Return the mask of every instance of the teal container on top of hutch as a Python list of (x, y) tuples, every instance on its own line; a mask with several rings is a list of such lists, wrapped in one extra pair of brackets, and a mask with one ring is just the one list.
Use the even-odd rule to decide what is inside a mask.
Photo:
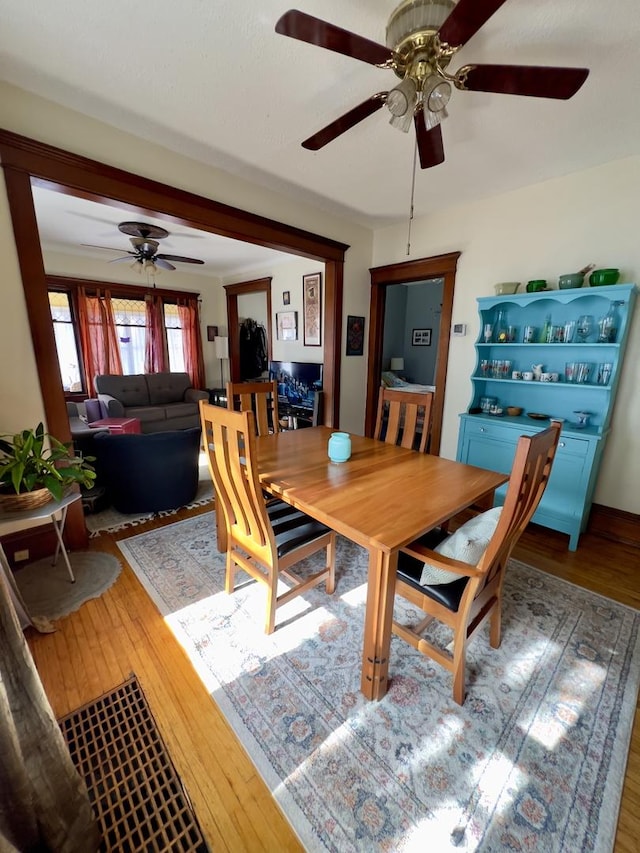
[[(458, 461), (506, 473), (511, 470), (518, 437), (547, 428), (551, 418), (563, 419), (562, 433), (549, 484), (532, 521), (568, 534), (570, 550), (576, 550), (580, 534), (586, 527), (603, 450), (610, 433), (610, 425), (637, 289), (633, 283), (593, 288), (580, 288), (478, 298), (479, 335), (475, 345), (476, 363), (471, 379), (472, 397), (469, 409), (482, 411), (462, 413), (457, 452)], [(496, 492), (496, 504), (503, 503), (506, 485)], [(507, 408), (522, 408), (522, 415), (508, 416)]]

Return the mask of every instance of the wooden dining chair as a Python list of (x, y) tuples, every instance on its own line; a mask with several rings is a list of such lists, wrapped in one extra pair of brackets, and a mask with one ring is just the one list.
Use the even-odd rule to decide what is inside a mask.
[(373, 438), (411, 449), (416, 449), (423, 453), (427, 450), (431, 421), (431, 414), (434, 392), (414, 393), (382, 386), (379, 391), (377, 415)]
[[(521, 436), (518, 443), (503, 507), (493, 509), (469, 521), (432, 550), (434, 532), (403, 548), (399, 555), (395, 592), (425, 613), (426, 617), (417, 625), (409, 626), (393, 621), (392, 629), (395, 634), (453, 673), (453, 699), (463, 705), (465, 694), (465, 663), (467, 642), (485, 620), (490, 616), (490, 646), (497, 649), (501, 641), (501, 614), (502, 588), (508, 561), (515, 545), (535, 511), (547, 485), (560, 434), (560, 424), (552, 424), (549, 428), (532, 436)], [(453, 632), (453, 653), (440, 649), (421, 635), (434, 619), (449, 626)]]
[[(236, 572), (239, 567), (267, 587), (265, 633), (274, 632), (276, 608), (323, 582), (329, 595), (335, 590), (335, 532), (281, 500), (266, 503), (259, 481), (256, 451), (256, 425), (253, 411), (237, 412), (203, 403), (201, 407), (202, 428), (208, 450), (209, 466), (221, 509), (224, 515), (227, 537), (226, 581), (225, 588), (230, 595), (234, 589)], [(303, 578), (292, 571), (292, 566), (309, 556), (326, 548), (326, 566)], [(287, 591), (277, 595), (279, 577), (285, 577), (292, 585)]]
[(252, 411), (255, 416), (257, 435), (261, 436), (280, 431), (278, 407), (277, 381), (267, 382), (227, 382), (227, 407), (236, 411)]

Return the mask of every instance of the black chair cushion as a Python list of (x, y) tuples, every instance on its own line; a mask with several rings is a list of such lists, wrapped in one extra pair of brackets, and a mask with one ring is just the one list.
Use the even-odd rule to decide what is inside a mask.
[(329, 532), (329, 528), (313, 519), (301, 511), (294, 508), (282, 501), (277, 500), (267, 506), (267, 511), (274, 533), (278, 558), (280, 558), (301, 546), (307, 544)]
[(414, 588), (453, 612), (457, 612), (463, 594), (469, 578), (463, 576), (447, 584), (427, 585), (422, 585), (418, 582), (422, 574), (423, 562), (407, 554), (400, 552), (398, 560), (398, 577)]

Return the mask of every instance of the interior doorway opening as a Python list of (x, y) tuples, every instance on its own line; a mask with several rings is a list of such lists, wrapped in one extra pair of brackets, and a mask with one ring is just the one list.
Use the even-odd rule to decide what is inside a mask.
[[(371, 282), (369, 352), (365, 422), (365, 435), (372, 436), (374, 431), (379, 389), (381, 384), (382, 371), (386, 369), (385, 358), (398, 357), (385, 352), (385, 318), (387, 301), (392, 287), (417, 282), (441, 282), (441, 304), (438, 325), (438, 338), (434, 361), (433, 383), (435, 390), (432, 418), (430, 452), (438, 454), (440, 449), (451, 323), (457, 261), (461, 253), (458, 252), (370, 269)], [(416, 324), (407, 332), (407, 325), (403, 325), (402, 340), (394, 346), (413, 347), (414, 339), (417, 346), (422, 346), (427, 339), (426, 331), (434, 326), (420, 326)]]

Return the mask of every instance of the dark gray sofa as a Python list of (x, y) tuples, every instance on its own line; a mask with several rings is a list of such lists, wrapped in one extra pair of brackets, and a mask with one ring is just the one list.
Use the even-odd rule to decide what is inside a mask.
[(119, 375), (100, 375), (95, 377), (95, 385), (103, 417), (136, 418), (140, 420), (142, 433), (153, 433), (163, 431), (188, 429), (200, 426), (198, 403), (200, 399), (209, 400), (208, 392), (194, 389), (187, 373), (158, 373), (153, 374)]

